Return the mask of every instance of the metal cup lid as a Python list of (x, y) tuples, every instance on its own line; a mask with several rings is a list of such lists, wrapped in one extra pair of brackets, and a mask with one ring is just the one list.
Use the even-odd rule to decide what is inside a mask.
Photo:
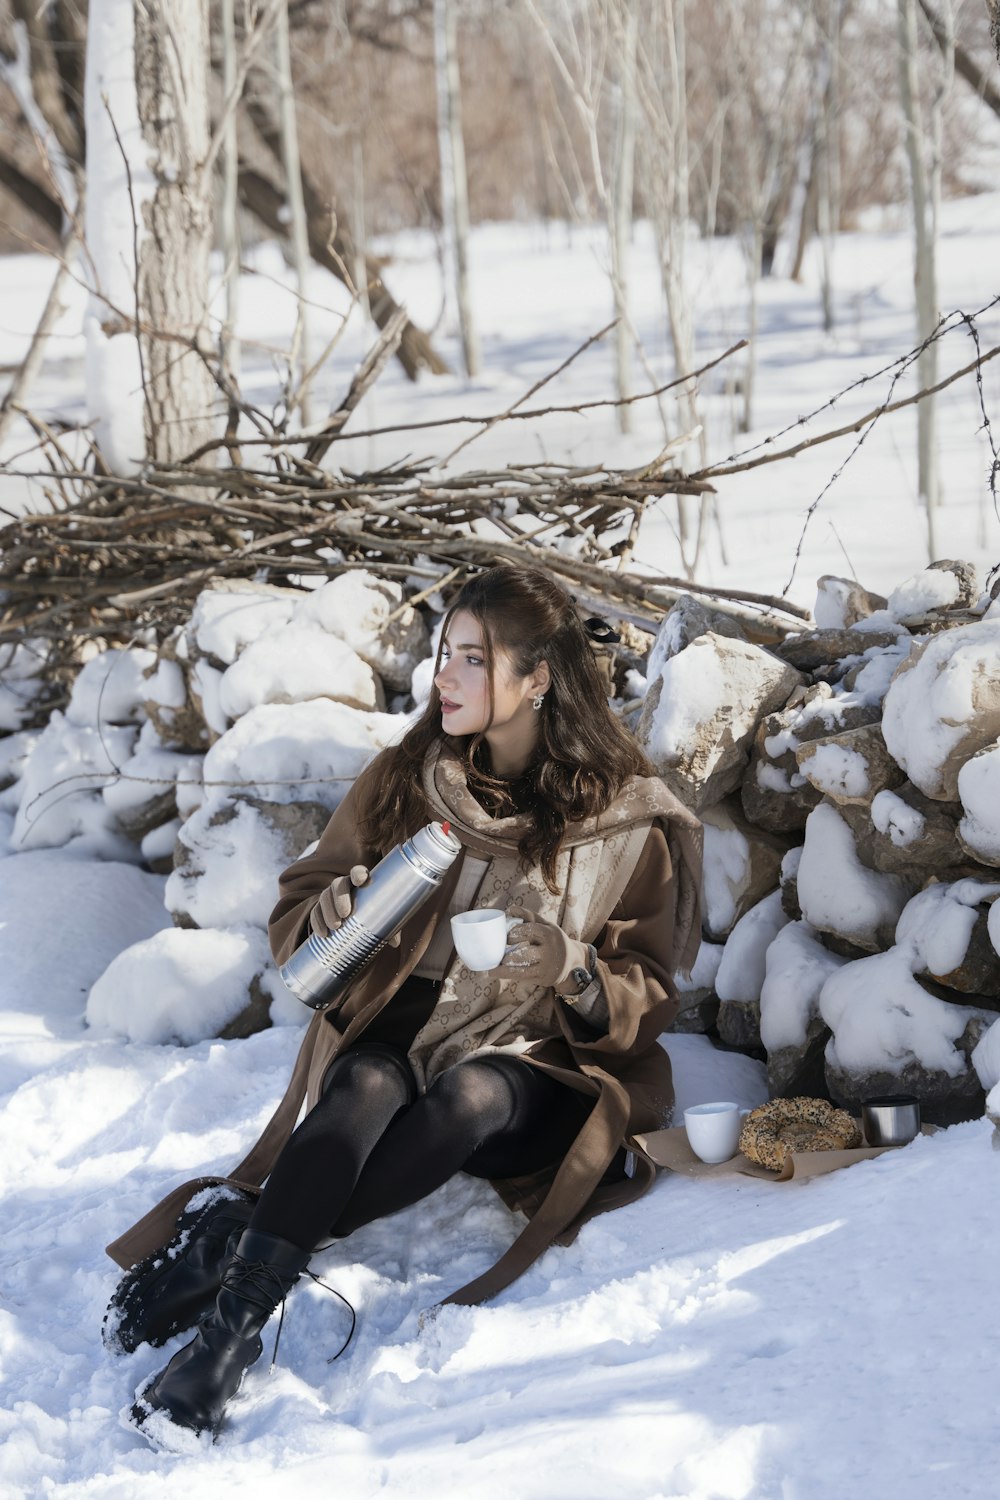
[(416, 853), (429, 864), (440, 869), (442, 873), (449, 868), (461, 849), (461, 843), (449, 828), (446, 832), (441, 822), (434, 822), (414, 832), (411, 841)]

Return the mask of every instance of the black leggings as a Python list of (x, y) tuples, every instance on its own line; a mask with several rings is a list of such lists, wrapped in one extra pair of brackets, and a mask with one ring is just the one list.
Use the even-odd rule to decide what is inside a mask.
[(326, 1236), (343, 1237), (363, 1225), (418, 1201), (462, 1170), (478, 1177), (501, 1178), (531, 1173), (556, 1161), (566, 1152), (593, 1107), (593, 1099), (558, 1082), (531, 1065), (508, 1055), (489, 1055), (455, 1065), (437, 1077), (425, 1095), (419, 1097), (404, 1050), (384, 1042), (361, 1042), (341, 1053), (327, 1072), (323, 1096), (294, 1132), (277, 1160), (252, 1216), (249, 1227), (288, 1239), (309, 1252)]

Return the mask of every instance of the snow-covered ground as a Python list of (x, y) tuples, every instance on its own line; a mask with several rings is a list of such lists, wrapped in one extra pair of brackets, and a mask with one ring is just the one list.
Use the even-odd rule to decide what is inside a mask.
[[(994, 1500), (1000, 1456), (1000, 1397), (991, 1357), (1000, 1329), (991, 1265), (1000, 1216), (991, 1126), (973, 1121), (809, 1184), (662, 1177), (645, 1200), (590, 1224), (570, 1249), (554, 1249), (491, 1306), (430, 1311), (440, 1298), (494, 1261), (518, 1226), (487, 1186), (467, 1179), (317, 1255), (314, 1268), (358, 1307), (359, 1330), (343, 1358), (328, 1365), (347, 1329), (341, 1304), (310, 1283), (291, 1296), (276, 1371), (252, 1370), (220, 1443), (183, 1457), (156, 1453), (117, 1420), (134, 1389), (166, 1356), (146, 1348), (116, 1359), (100, 1343), (100, 1321), (117, 1272), (102, 1247), (178, 1180), (231, 1166), (267, 1118), (286, 1081), (300, 1032), (291, 1024), (239, 1041), (155, 1046), (92, 1033), (82, 1019), (89, 989), (116, 953), (166, 925), (162, 877), (58, 850), (34, 849), (0, 860), (0, 1497), (258, 1497), (283, 1484), (300, 1496), (515, 1497), (526, 1500), (838, 1500), (870, 1493), (888, 1500)], [(486, 373), (469, 389), (456, 377), (413, 387), (391, 369), (354, 420), (370, 426), (506, 407), (610, 317), (600, 235), (538, 226), (480, 230), (472, 249)], [(755, 432), (737, 439), (723, 365), (705, 387), (711, 457), (754, 444), (912, 346), (910, 239), (885, 221), (838, 243), (839, 330), (823, 335), (814, 283), (763, 288)], [(792, 598), (811, 606), (819, 572), (851, 573), (884, 592), (927, 560), (914, 483), (914, 422), (910, 411), (884, 419), (825, 498), (809, 532)], [(719, 482), (725, 563), (714, 528), (702, 578), (774, 592), (786, 582), (805, 513), (856, 441), (811, 449), (796, 460)], [(990, 566), (1000, 552), (1000, 528), (985, 487), (990, 453), (973, 381), (965, 378), (942, 397), (943, 553)], [(497, 428), (455, 460), (458, 466), (545, 457), (638, 465), (656, 454), (664, 435), (651, 404), (624, 440), (607, 413)], [(942, 309), (976, 310), (995, 295), (1000, 242), (1000, 195), (948, 206), (940, 259)], [(692, 247), (700, 358), (720, 351), (744, 333), (744, 272), (736, 246)], [(751, 1106), (765, 1097), (762, 1066), (696, 1038), (669, 1038), (680, 1105), (723, 1096)], [(262, 402), (276, 389), (269, 347), (287, 345), (291, 298), (260, 274), (243, 287), (249, 387)], [(39, 312), (48, 268), (29, 257), (3, 263), (0, 316), (4, 363), (15, 363)], [(74, 420), (83, 412), (79, 305), (67, 315), (32, 402)], [(395, 242), (389, 281), (420, 323), (434, 320), (439, 294), (428, 244), (415, 235)], [(636, 318), (658, 377), (670, 379), (650, 245), (640, 231), (635, 249)], [(468, 427), (346, 443), (336, 455), (348, 468), (410, 453), (443, 456)], [(609, 394), (609, 351), (592, 349), (530, 403), (575, 402)], [(665, 507), (644, 529), (640, 555), (650, 567), (676, 573), (680, 562)], [(324, 381), (327, 399), (342, 389), (366, 337), (352, 320)], [(813, 428), (847, 422), (887, 396), (885, 376), (849, 396)], [(983, 370), (985, 405), (1000, 442), (1000, 359)], [(941, 373), (973, 356), (967, 333), (946, 339)], [(25, 482), (0, 474), (0, 505), (24, 504)], [(287, 280), (275, 251), (256, 251), (257, 270)], [(1000, 340), (996, 308), (979, 325), (984, 351)], [(334, 283), (317, 276), (316, 299), (340, 306)], [(27, 445), (22, 428), (6, 444), (6, 457)]]

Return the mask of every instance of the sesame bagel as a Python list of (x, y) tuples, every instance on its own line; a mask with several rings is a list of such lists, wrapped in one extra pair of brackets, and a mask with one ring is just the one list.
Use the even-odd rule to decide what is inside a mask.
[(789, 1153), (849, 1149), (861, 1146), (863, 1139), (859, 1124), (847, 1113), (826, 1100), (807, 1097), (775, 1099), (754, 1110), (745, 1118), (740, 1132), (739, 1149), (745, 1157), (771, 1170), (780, 1171), (784, 1166)]

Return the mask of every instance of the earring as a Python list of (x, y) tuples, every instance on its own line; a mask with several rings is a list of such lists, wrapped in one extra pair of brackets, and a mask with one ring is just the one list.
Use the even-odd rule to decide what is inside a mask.
[(539, 693), (532, 701), (532, 706), (535, 711), (541, 710), (544, 702), (544, 695)]

